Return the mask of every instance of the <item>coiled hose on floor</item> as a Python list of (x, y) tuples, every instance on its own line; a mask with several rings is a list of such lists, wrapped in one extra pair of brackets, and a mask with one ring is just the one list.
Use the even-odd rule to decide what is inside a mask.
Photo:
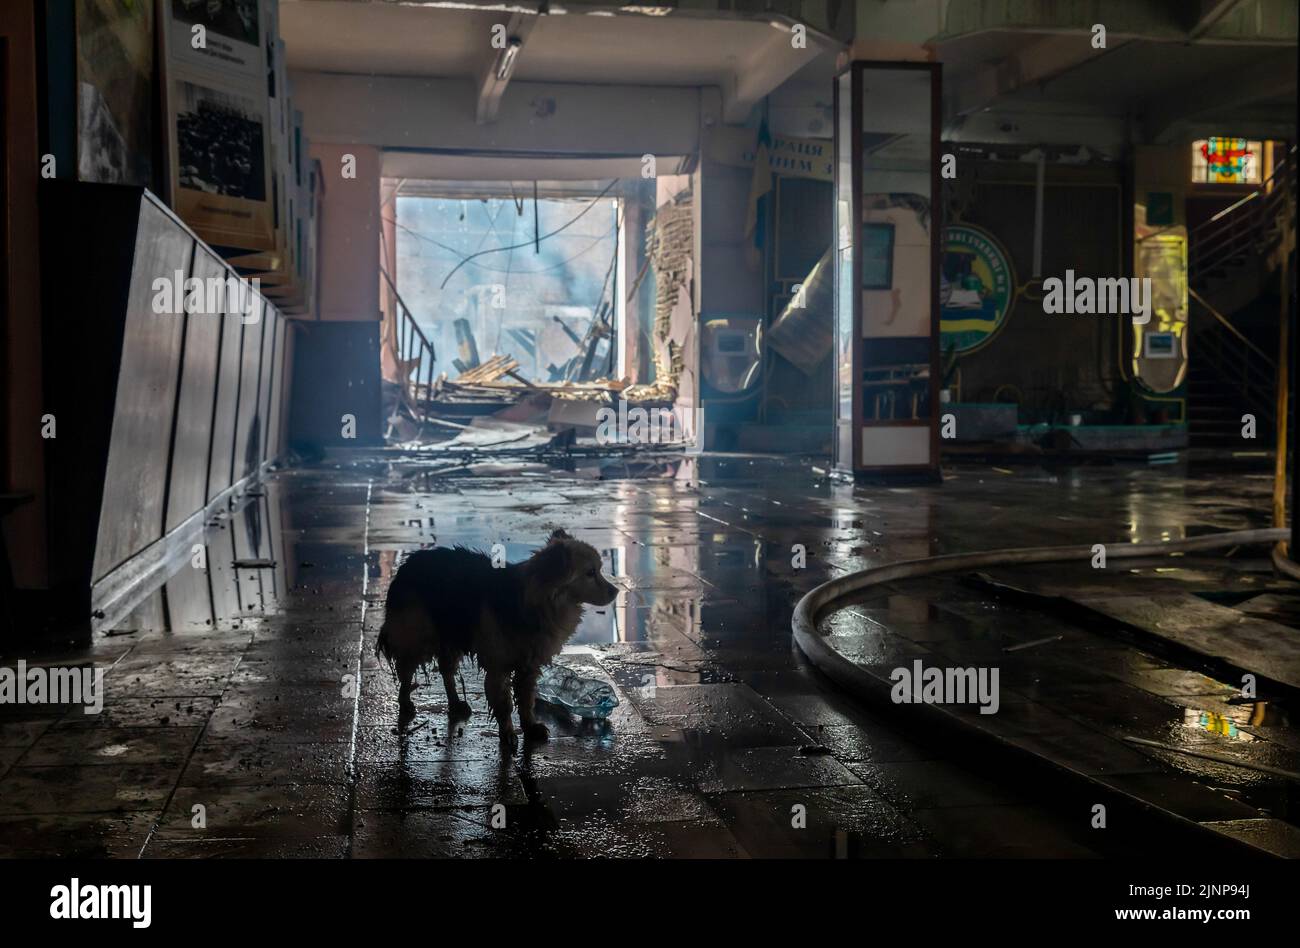
[[(957, 571), (996, 566), (1058, 562), (1090, 562), (1096, 551), (1093, 545), (1068, 545), (994, 550), (974, 553), (952, 554), (899, 562), (866, 569), (822, 583), (801, 598), (794, 610), (792, 625), (795, 643), (816, 668), (850, 690), (873, 686), (873, 681), (866, 672), (826, 643), (817, 631), (817, 621), (829, 605), (854, 593), (888, 582)], [(1275, 544), (1289, 537), (1289, 529), (1275, 527), (1224, 532), (1182, 540), (1137, 544), (1121, 542), (1104, 544), (1106, 561), (1189, 553), (1254, 544)]]

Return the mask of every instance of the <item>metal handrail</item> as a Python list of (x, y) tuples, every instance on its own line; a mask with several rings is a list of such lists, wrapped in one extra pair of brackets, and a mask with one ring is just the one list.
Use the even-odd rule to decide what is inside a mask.
[(1224, 261), (1245, 251), (1245, 239), (1258, 237), (1259, 233), (1276, 220), (1282, 210), (1295, 204), (1297, 149), (1293, 147), (1278, 163), (1273, 172), (1258, 188), (1204, 222), (1189, 233), (1189, 268), (1194, 278), (1200, 278)]
[[(1247, 406), (1257, 413), (1270, 428), (1274, 421), (1273, 388), (1256, 380), (1261, 376), (1277, 379), (1278, 364), (1271, 356), (1248, 339), (1221, 313), (1190, 287), (1188, 295), (1209, 312), (1219, 326), (1228, 331), (1229, 336), (1219, 336), (1219, 345), (1198, 345), (1197, 352), (1210, 363), (1223, 381), (1238, 388)], [(1262, 367), (1257, 366), (1256, 360), (1263, 363)]]
[(1209, 303), (1198, 293), (1189, 287), (1188, 290), (1189, 296), (1198, 302), (1221, 324), (1247, 347), (1265, 361), (1272, 369), (1276, 370), (1276, 361), (1267, 353), (1252, 342), (1233, 325), (1230, 320)]
[(1207, 336), (1197, 348), (1200, 357), (1207, 361), (1221, 380), (1237, 389), (1246, 405), (1271, 427), (1276, 415), (1272, 388), (1260, 382), (1260, 378), (1277, 379), (1277, 361), (1249, 339), (1223, 314), (1198, 293), (1191, 283), (1202, 284), (1213, 270), (1235, 257), (1266, 252), (1273, 238), (1268, 230), (1279, 223), (1281, 228), (1294, 225), (1290, 217), (1294, 210), (1296, 197), (1297, 150), (1293, 147), (1258, 188), (1222, 210), (1189, 234), (1189, 296), (1209, 313), (1220, 331)]
[(1249, 193), (1233, 204), (1221, 210), (1206, 221), (1199, 225), (1189, 233), (1189, 237), (1195, 237), (1198, 233), (1208, 230), (1211, 225), (1226, 217), (1240, 207), (1262, 196), (1271, 196), (1277, 193), (1278, 188), (1269, 188), (1281, 177), (1295, 178), (1295, 161), (1298, 149), (1294, 146), (1277, 164), (1269, 178), (1265, 179), (1256, 190)]
[[(411, 379), (411, 371), (408, 367), (403, 373), (403, 396), (413, 414), (420, 415), (421, 388), (423, 384), (423, 415), (427, 418), (433, 395), (433, 375), (436, 359), (436, 351), (419, 326), (410, 308), (405, 302), (388, 272), (381, 266), (380, 273), (393, 295), (401, 318), (398, 330), (397, 356), (400, 368), (408, 359), (408, 353), (415, 352), (414, 380)], [(421, 375), (427, 375), (426, 381), (421, 383)]]

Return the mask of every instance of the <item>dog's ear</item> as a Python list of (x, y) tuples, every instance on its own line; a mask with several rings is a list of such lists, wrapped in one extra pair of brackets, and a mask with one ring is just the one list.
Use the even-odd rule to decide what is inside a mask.
[(554, 544), (563, 540), (573, 539), (570, 535), (561, 528), (558, 528), (553, 531), (548, 539), (548, 544)]
[(536, 581), (542, 584), (557, 585), (570, 577), (573, 560), (570, 548), (565, 544), (557, 541), (554, 534), (548, 544), (532, 556), (533, 574)]

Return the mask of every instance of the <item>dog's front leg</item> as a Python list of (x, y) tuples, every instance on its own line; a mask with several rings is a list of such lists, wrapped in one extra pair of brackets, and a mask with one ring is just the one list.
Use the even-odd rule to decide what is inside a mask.
[(500, 743), (502, 750), (512, 755), (516, 752), (518, 743), (516, 733), (513, 727), (511, 717), (511, 694), (509, 672), (488, 669), (485, 675), (484, 687), (487, 701), (497, 723)]
[(440, 659), (439, 663), (441, 675), (448, 698), (448, 704), (449, 715), (454, 718), (468, 717), (472, 712), (470, 705), (459, 697), (455, 686), (454, 675), (456, 667), (449, 659)]
[(537, 686), (540, 670), (530, 669), (526, 671), (516, 671), (514, 675), (514, 690), (521, 726), (526, 740), (543, 742), (549, 740), (549, 731), (547, 726), (535, 720), (535, 705), (537, 694)]

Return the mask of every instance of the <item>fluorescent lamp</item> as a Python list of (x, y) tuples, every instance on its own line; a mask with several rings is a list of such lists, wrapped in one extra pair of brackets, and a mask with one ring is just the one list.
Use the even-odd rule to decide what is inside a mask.
[(502, 82), (507, 81), (513, 71), (522, 42), (518, 37), (510, 37), (502, 54), (496, 73), (497, 79)]

